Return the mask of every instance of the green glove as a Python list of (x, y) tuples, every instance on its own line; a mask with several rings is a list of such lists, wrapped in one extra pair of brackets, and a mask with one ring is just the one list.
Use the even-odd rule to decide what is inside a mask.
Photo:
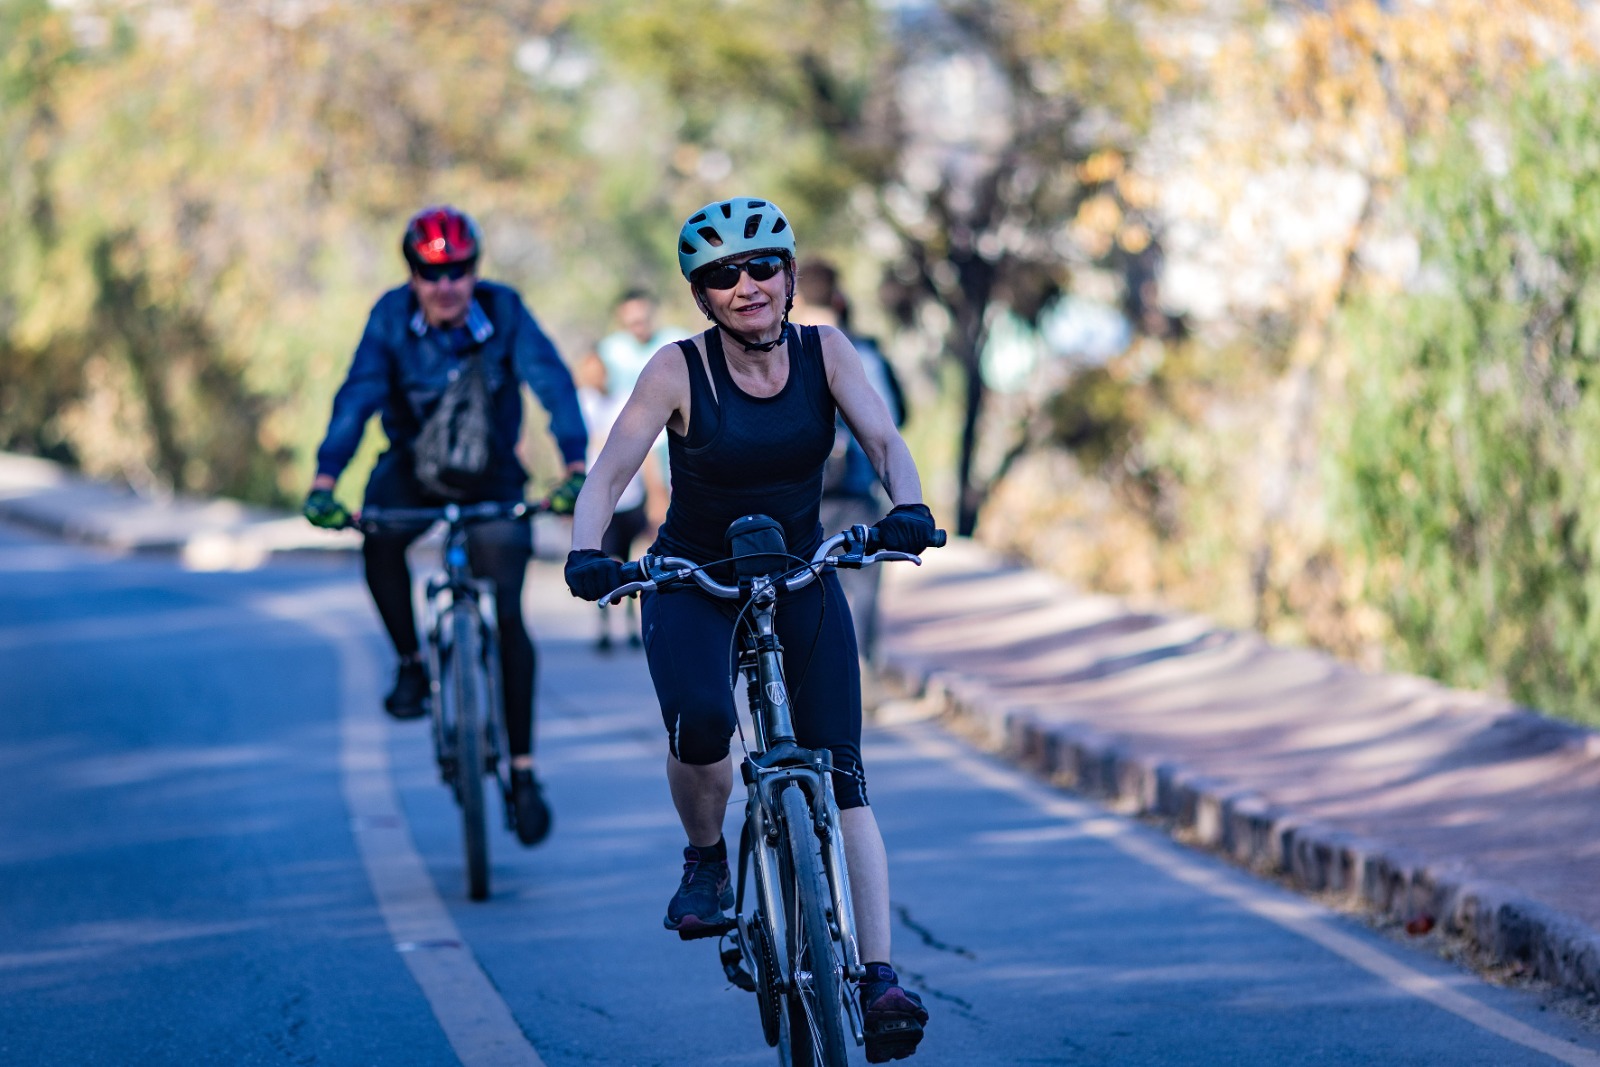
[(573, 513), (577, 499), (586, 479), (585, 472), (576, 472), (571, 474), (549, 494), (547, 501), (551, 512), (558, 515), (569, 515)]
[(349, 525), (351, 520), (350, 512), (336, 500), (332, 491), (327, 489), (314, 489), (309, 494), (303, 506), (303, 513), (307, 520), (316, 526), (328, 529), (341, 529)]

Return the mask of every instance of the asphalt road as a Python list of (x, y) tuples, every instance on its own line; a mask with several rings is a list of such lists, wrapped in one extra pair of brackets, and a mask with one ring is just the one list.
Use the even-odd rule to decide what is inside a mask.
[[(189, 573), (161, 558), (115, 560), (0, 528), (0, 1064), (771, 1064), (750, 998), (724, 981), (710, 943), (683, 944), (659, 926), (682, 846), (662, 775), (663, 737), (640, 655), (624, 650), (603, 658), (591, 648), (594, 610), (566, 598), (553, 565), (537, 564), (528, 599), (542, 657), (540, 755), (557, 819), (552, 840), (531, 852), (496, 830), (492, 900), (466, 901), (455, 812), (434, 773), (424, 725), (387, 723), (377, 706), (391, 662), (351, 560), (224, 574)], [(1496, 988), (1092, 806), (1042, 787), (920, 722), (870, 732), (866, 748), (872, 795), (893, 857), (896, 964), (934, 1013), (918, 1064), (1336, 1064), (1435, 1065), (1600, 1064), (1600, 1036), (1526, 992)]]

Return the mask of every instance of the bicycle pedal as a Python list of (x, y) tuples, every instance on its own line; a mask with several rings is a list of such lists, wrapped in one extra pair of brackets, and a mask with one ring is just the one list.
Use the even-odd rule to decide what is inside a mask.
[(720, 958), (726, 976), (733, 985), (748, 992), (755, 992), (757, 987), (753, 975), (744, 967), (742, 952), (735, 947), (721, 951)]
[(690, 927), (684, 927), (677, 930), (680, 940), (687, 941), (719, 937), (737, 928), (736, 922), (730, 919), (721, 923), (709, 924), (700, 924)]

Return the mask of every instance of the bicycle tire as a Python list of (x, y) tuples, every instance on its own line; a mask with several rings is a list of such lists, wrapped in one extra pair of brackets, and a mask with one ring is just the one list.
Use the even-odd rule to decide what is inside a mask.
[(798, 1067), (847, 1067), (849, 1045), (844, 1020), (846, 983), (840, 952), (829, 921), (833, 908), (811, 811), (802, 788), (792, 784), (780, 793), (779, 806), (783, 822), (784, 846), (780, 853), (784, 869), (783, 888), (790, 988), (785, 997), (791, 1060)]
[(470, 605), (463, 604), (451, 608), (452, 646), (449, 669), (451, 687), (455, 696), (456, 792), (461, 812), (467, 887), (469, 899), (480, 901), (489, 897), (489, 864), (483, 782), (485, 764), (483, 731), (486, 718), (483, 705), (486, 695), (479, 673), (481, 661), (476, 616)]

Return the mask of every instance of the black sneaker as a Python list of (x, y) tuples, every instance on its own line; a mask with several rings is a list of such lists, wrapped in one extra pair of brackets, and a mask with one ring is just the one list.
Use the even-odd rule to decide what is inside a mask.
[(525, 846), (531, 847), (541, 842), (550, 832), (552, 820), (551, 813), (543, 795), (542, 788), (530, 769), (514, 768), (511, 774), (511, 794), (507, 801), (510, 819), (519, 841)]
[(408, 720), (418, 718), (429, 713), (430, 681), (425, 664), (420, 659), (402, 660), (398, 668), (394, 687), (385, 699), (384, 706), (389, 715), (398, 720)]
[(858, 987), (864, 1022), (866, 1057), (869, 1063), (881, 1063), (912, 1056), (922, 1038), (928, 1014), (919, 996), (902, 988), (893, 967), (880, 963), (869, 963), (866, 968), (867, 974)]
[(733, 921), (723, 913), (723, 909), (733, 907), (735, 896), (726, 859), (703, 862), (698, 849), (690, 845), (684, 849), (684, 873), (679, 887), (670, 902), (664, 924), (667, 929), (677, 931), (683, 940), (717, 936), (732, 928)]

